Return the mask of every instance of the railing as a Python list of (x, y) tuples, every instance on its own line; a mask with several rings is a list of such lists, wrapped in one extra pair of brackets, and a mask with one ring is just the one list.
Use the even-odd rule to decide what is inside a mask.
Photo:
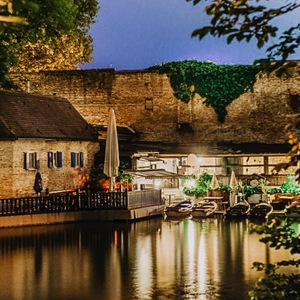
[(131, 209), (141, 207), (145, 207), (153, 205), (158, 205), (162, 204), (161, 195), (161, 190), (156, 190), (152, 189), (154, 190), (144, 190), (128, 192), (128, 208)]
[(89, 210), (99, 210), (103, 209), (108, 210), (120, 210), (145, 207), (145, 206), (158, 205), (162, 204), (161, 197), (161, 192), (158, 190), (148, 190), (150, 191), (118, 192), (108, 192), (86, 193), (82, 193), (62, 195), (53, 195), (37, 197), (12, 198), (6, 199), (0, 199), (0, 216), (24, 215), (29, 214), (39, 214), (50, 213), (67, 212)]

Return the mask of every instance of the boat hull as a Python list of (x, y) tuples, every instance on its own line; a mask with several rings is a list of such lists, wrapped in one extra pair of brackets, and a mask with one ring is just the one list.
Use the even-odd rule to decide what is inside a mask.
[(225, 218), (232, 219), (244, 219), (248, 217), (248, 213), (250, 212), (250, 204), (244, 201), (243, 202), (239, 202), (228, 208), (225, 213)]
[(192, 210), (191, 211), (191, 216), (194, 218), (202, 218), (213, 217), (218, 207), (218, 206), (213, 200), (212, 202), (208, 202), (200, 203), (200, 205), (198, 206), (193, 206)]
[(273, 207), (271, 204), (263, 202), (263, 203), (256, 204), (250, 211), (248, 217), (251, 219), (266, 219), (270, 213), (271, 214), (273, 211)]
[(182, 218), (190, 216), (191, 211), (192, 209), (192, 205), (190, 201), (183, 201), (173, 206), (167, 206), (165, 209), (165, 214), (167, 217), (178, 218)]
[(173, 210), (165, 210), (165, 215), (168, 217), (176, 218), (180, 218), (189, 217), (191, 212), (190, 210), (181, 212), (183, 211)]
[(300, 204), (299, 202), (293, 203), (285, 208), (285, 213), (286, 217), (292, 219), (296, 220), (300, 220)]

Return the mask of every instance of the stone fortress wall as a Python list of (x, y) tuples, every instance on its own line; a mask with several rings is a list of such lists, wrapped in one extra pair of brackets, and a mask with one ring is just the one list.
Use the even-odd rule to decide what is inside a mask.
[(139, 142), (156, 142), (173, 143), (183, 145), (193, 145), (212, 146), (222, 143), (254, 143), (281, 144), (287, 142), (287, 137), (283, 130), (285, 126), (292, 118), (293, 114), (300, 110), (300, 68), (296, 68), (293, 78), (281, 78), (260, 76), (255, 84), (253, 92), (247, 92), (231, 103), (227, 108), (228, 114), (223, 124), (219, 123), (215, 111), (203, 104), (203, 99), (198, 95), (187, 104), (175, 98), (167, 76), (154, 71), (116, 71), (112, 69), (103, 69), (64, 71), (56, 71), (22, 74), (12, 74), (11, 77), (21, 91), (67, 98), (88, 122), (95, 125), (106, 125), (108, 120), (108, 114), (110, 106), (115, 109), (118, 126), (125, 126), (129, 127), (139, 134)]

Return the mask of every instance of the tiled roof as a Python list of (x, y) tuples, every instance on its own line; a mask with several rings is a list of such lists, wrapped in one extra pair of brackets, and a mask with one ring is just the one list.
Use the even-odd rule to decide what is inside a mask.
[(53, 97), (49, 97), (32, 94), (7, 91), (0, 91), (0, 140), (6, 139), (29, 138), (40, 138), (64, 140), (97, 140), (97, 134), (93, 128), (85, 120), (70, 103), (67, 99)]

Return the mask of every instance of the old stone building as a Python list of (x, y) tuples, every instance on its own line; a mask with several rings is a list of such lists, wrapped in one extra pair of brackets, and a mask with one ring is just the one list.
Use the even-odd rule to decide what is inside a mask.
[(37, 171), (41, 174), (43, 185), (43, 192), (47, 189), (51, 191), (74, 189), (80, 185), (81, 178), (88, 172), (93, 162), (95, 154), (99, 149), (98, 135), (66, 99), (42, 96), (24, 93), (5, 91), (0, 91), (0, 177), (1, 183), (0, 198), (17, 197), (34, 195), (34, 182)]
[[(100, 133), (100, 138), (104, 141), (109, 109), (113, 107), (115, 111), (120, 134), (120, 147), (121, 155), (129, 156), (137, 152), (151, 152), (171, 156), (179, 160), (178, 164), (184, 164), (188, 154), (194, 153), (199, 157), (211, 159), (208, 165), (215, 165), (221, 174), (228, 174), (232, 168), (241, 173), (246, 172), (250, 173), (259, 169), (259, 173), (268, 173), (278, 161), (278, 153), (282, 158), (288, 150), (287, 138), (284, 128), (293, 118), (293, 114), (299, 111), (300, 103), (299, 68), (296, 68), (291, 78), (268, 77), (264, 75), (258, 75), (253, 91), (244, 93), (227, 107), (228, 114), (224, 123), (219, 123), (215, 111), (203, 103), (203, 99), (198, 95), (188, 103), (184, 103), (175, 97), (167, 75), (152, 71), (145, 70), (135, 71), (118, 71), (111, 69), (39, 72), (35, 74), (11, 74), (11, 78), (21, 91), (67, 98), (85, 119), (89, 123), (97, 127)], [(248, 166), (249, 162), (259, 167)], [(272, 156), (277, 156), (270, 161)]]

